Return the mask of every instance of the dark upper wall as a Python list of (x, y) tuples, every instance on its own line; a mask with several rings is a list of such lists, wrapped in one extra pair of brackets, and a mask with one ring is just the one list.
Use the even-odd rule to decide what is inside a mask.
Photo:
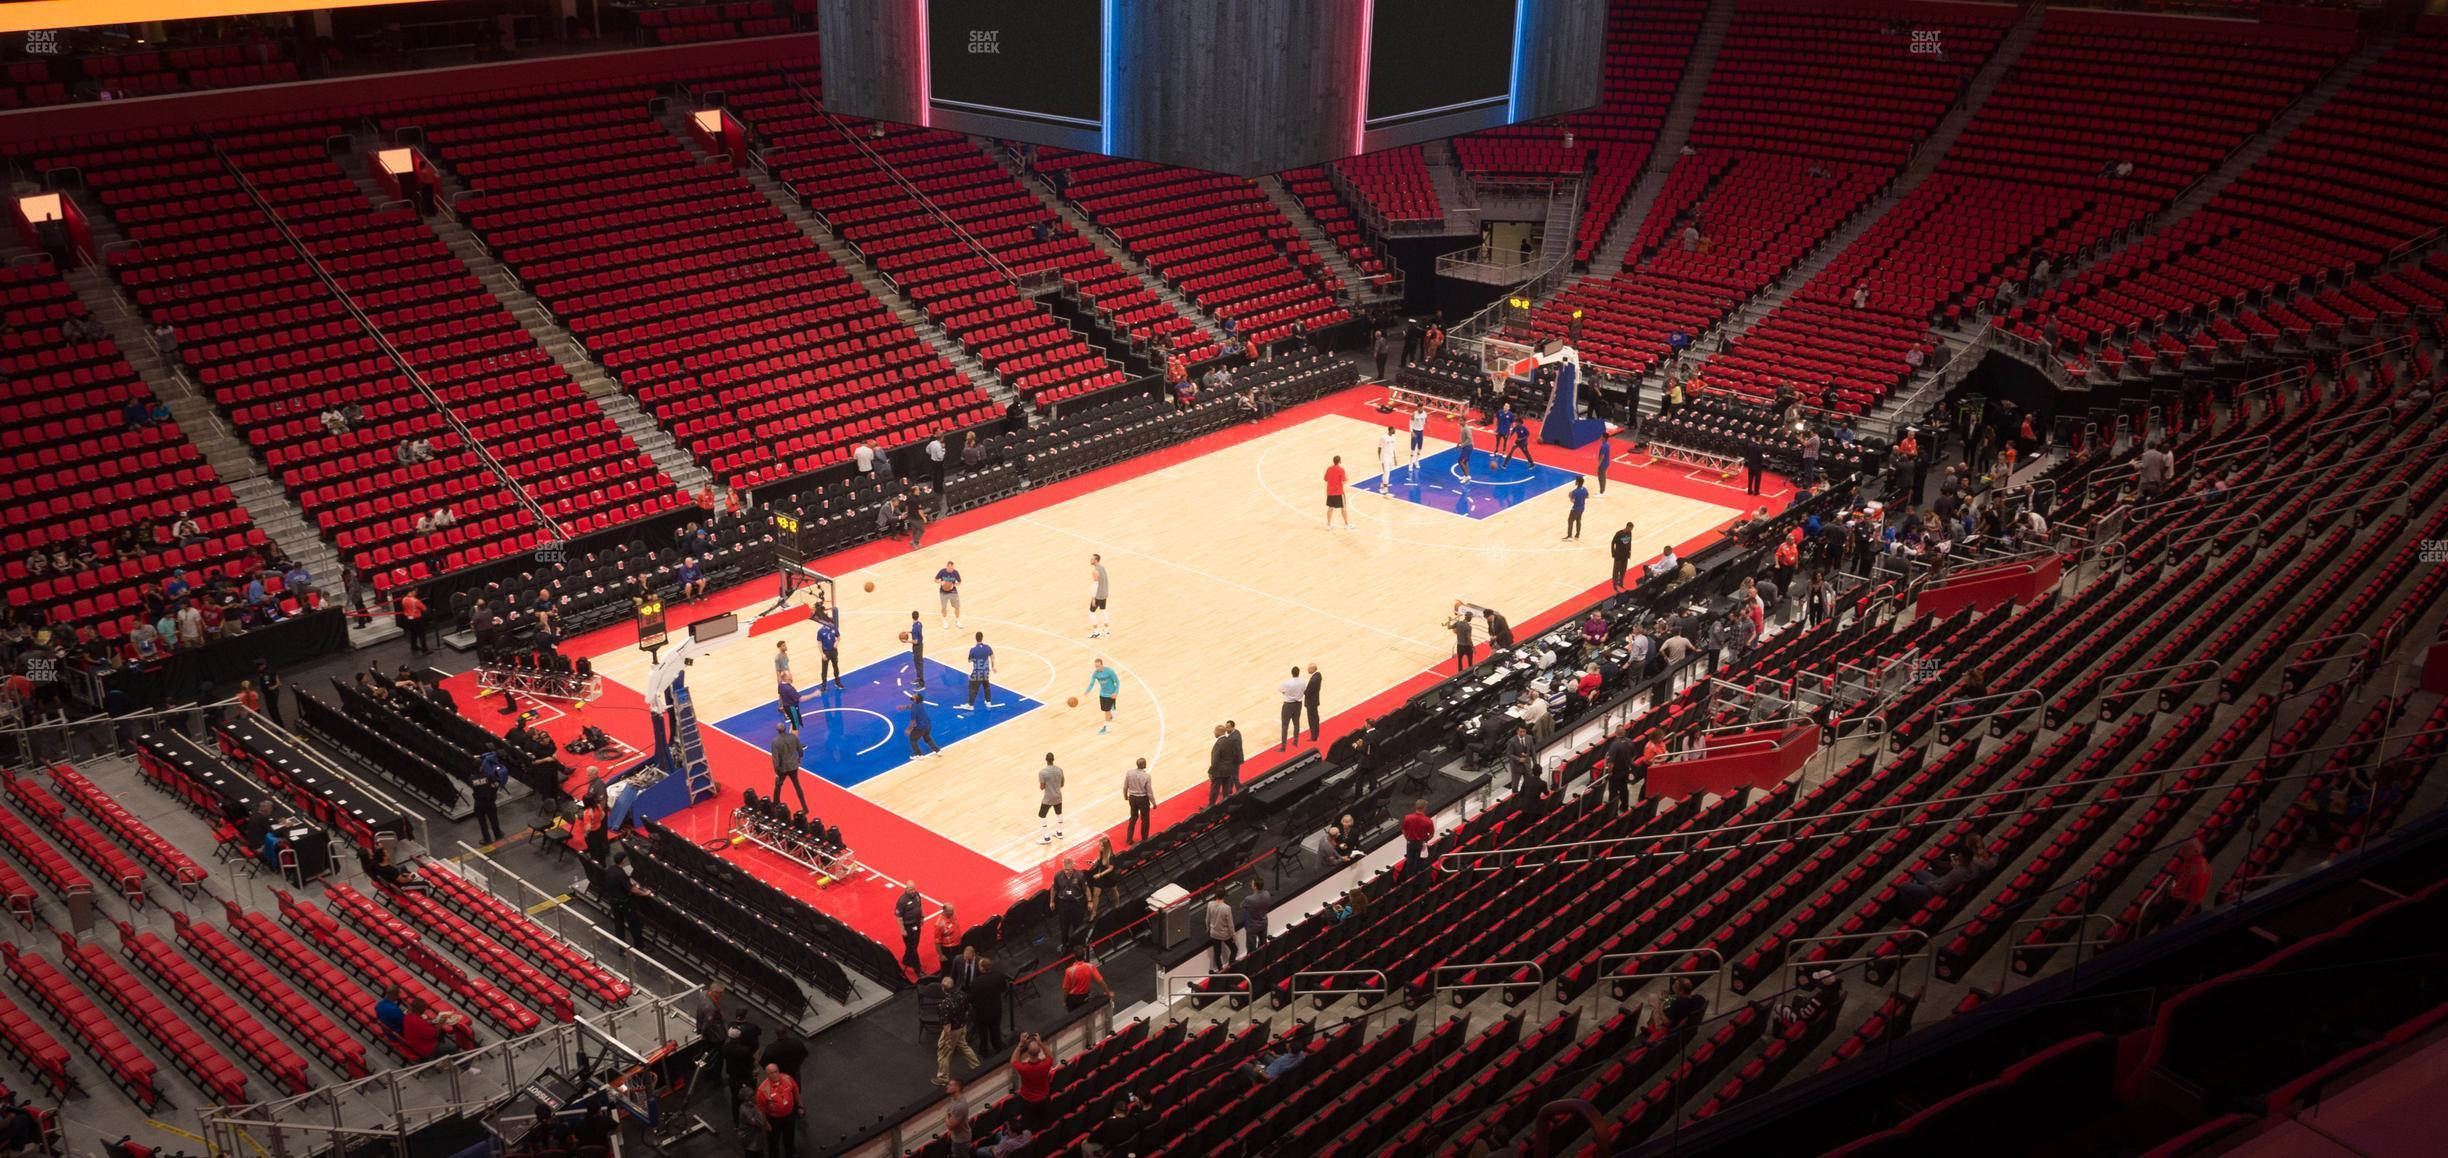
[[(1426, 122), (1360, 139), (1359, 112), (1363, 96), (1366, 0), (1112, 0), (1113, 104), (1102, 139), (1009, 122), (948, 124), (939, 112), (935, 123), (1192, 167), (1247, 174), (1265, 173), (1484, 126), (1491, 122)], [(922, 124), (916, 0), (821, 0), (826, 104), (844, 114)], [(1522, 0), (1528, 39), (1520, 58), (1520, 86), (1511, 108), (1525, 121), (1586, 107), (1598, 102), (1605, 36), (1605, 0)], [(1489, 52), (1509, 53), (1509, 46), (1489, 45)]]

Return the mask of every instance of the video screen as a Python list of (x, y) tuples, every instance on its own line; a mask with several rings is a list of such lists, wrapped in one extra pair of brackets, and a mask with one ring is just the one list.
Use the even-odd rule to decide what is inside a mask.
[(927, 0), (929, 102), (938, 109), (1093, 129), (1103, 124), (1103, 0)]
[(1518, 0), (1375, 0), (1369, 38), (1370, 50), (1365, 121), (1374, 130), (1479, 109), (1491, 109), (1500, 114), (1511, 97)]

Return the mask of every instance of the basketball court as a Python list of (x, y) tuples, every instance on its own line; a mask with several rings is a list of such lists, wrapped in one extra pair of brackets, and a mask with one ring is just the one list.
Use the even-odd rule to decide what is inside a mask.
[[(1608, 584), (1608, 540), (1627, 521), (1635, 523), (1635, 567), (1671, 543), (1688, 553), (1742, 513), (1743, 494), (1674, 466), (1643, 467), (1620, 455), (1603, 496), (1592, 489), (1580, 539), (1563, 540), (1572, 477), (1595, 466), (1594, 453), (1539, 445), (1536, 466), (1474, 452), (1466, 483), (1450, 420), (1434, 420), (1417, 472), (1411, 471), (1404, 415), (1379, 415), (1366, 387), (937, 523), (925, 546), (877, 542), (817, 563), (838, 591), (844, 688), (818, 687), (817, 625), (806, 621), (726, 644), (696, 659), (687, 676), (722, 797), (669, 818), (691, 836), (715, 836), (743, 790), (771, 791), (770, 745), (779, 721), (773, 643), (787, 641), (805, 718), (802, 784), (813, 813), (842, 826), (858, 857), (889, 883), (920, 878), (930, 898), (959, 899), (976, 916), (1035, 887), (1061, 852), (1088, 849), (1127, 820), (1122, 778), (1138, 757), (1148, 758), (1164, 824), (1203, 804), (1214, 726), (1236, 720), (1247, 752), (1245, 779), (1278, 761), (1279, 684), (1295, 666), (1320, 668), (1327, 741), (1453, 669), (1453, 640), (1445, 625), (1457, 599), (1503, 611), (1524, 636)], [(651, 665), (626, 625), (574, 640), (567, 650), (591, 657), (608, 690), (590, 719), (630, 743), (649, 744), (642, 705)], [(732, 854), (770, 866), (775, 879), (889, 940), (888, 886), (822, 879), (748, 848)], [(919, 681), (900, 633), (922, 614), (924, 699), (940, 755), (911, 753), (908, 696)], [(1041, 841), (1036, 775), (1049, 752), (1067, 772), (1064, 839)], [(774, 588), (762, 582), (668, 611), (674, 629), (723, 609), (770, 606)], [(1110, 577), (1110, 636), (1089, 637), (1090, 555), (1100, 555)], [(1349, 527), (1326, 528), (1323, 473), (1338, 453), (1348, 473)], [(997, 664), (985, 702), (968, 709), (967, 650), (982, 631)], [(943, 624), (933, 576), (949, 562), (962, 573), (962, 629)], [(1091, 663), (1100, 658), (1121, 677), (1115, 718), (1107, 731), (1090, 684)], [(1398, 429), (1398, 469), (1379, 471), (1378, 444), (1389, 423)]]

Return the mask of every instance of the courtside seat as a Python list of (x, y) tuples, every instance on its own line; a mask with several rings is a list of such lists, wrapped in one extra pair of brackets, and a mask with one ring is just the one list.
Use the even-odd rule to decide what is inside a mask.
[(90, 1059), (141, 1107), (149, 1111), (162, 1101), (155, 1064), (119, 1029), (79, 987), (46, 958), (13, 944), (0, 945), (0, 958), (18, 989), (35, 1005), (46, 1010), (84, 1046)]
[[(221, 927), (173, 912), (172, 918), (178, 939), (199, 963), (245, 994), (321, 1058), (347, 1077), (363, 1077), (371, 1071), (364, 1043), (344, 1030), (299, 988), (284, 979)], [(372, 997), (357, 990), (364, 998), (362, 1015), (349, 1006), (351, 1020), (362, 1027), (370, 1025), (376, 1040), (385, 1037), (378, 1022), (372, 1018)], [(158, 953), (139, 952), (139, 959), (149, 971), (176, 972)], [(317, 991), (346, 998), (352, 996), (336, 984), (330, 988), (313, 986)], [(266, 924), (265, 929), (251, 929), (249, 933), (280, 933), (278, 926)], [(319, 978), (330, 966), (324, 965), (313, 974)]]

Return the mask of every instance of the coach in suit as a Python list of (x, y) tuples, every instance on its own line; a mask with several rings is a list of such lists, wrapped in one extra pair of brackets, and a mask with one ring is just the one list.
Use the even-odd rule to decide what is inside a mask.
[(1209, 770), (1210, 790), (1209, 804), (1213, 804), (1236, 791), (1239, 785), (1239, 773), (1243, 758), (1241, 739), (1235, 723), (1229, 720), (1216, 729), (1216, 736), (1212, 746)]

